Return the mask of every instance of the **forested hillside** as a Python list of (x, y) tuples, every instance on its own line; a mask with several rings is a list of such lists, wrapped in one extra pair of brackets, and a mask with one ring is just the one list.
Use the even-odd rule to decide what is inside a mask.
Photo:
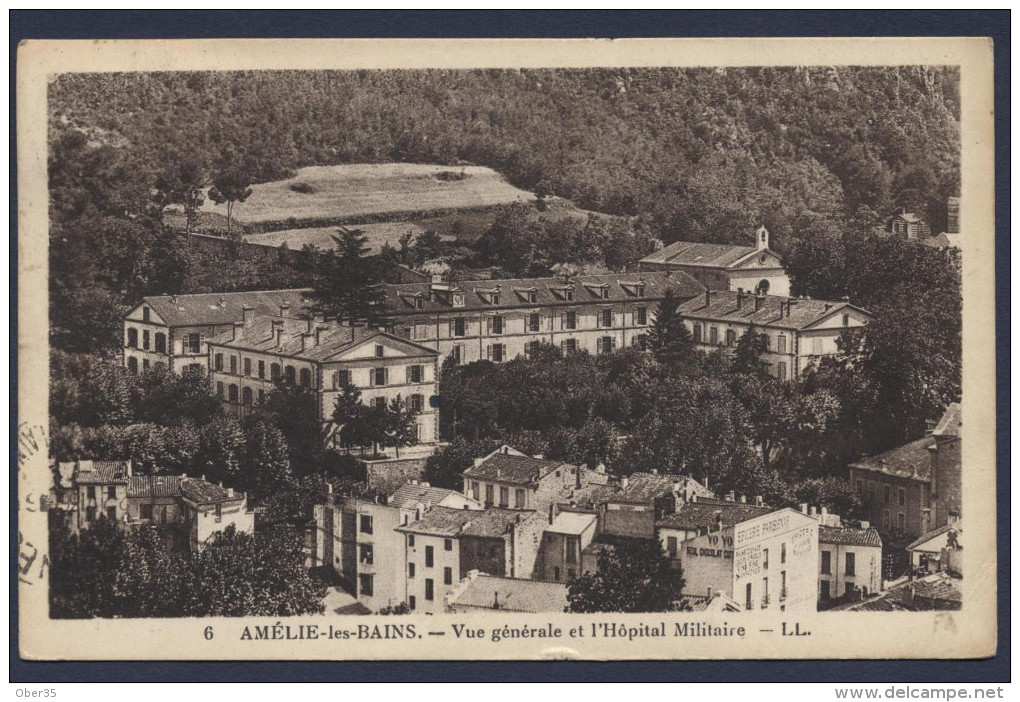
[(166, 73), (61, 76), (50, 87), (53, 128), (81, 126), (96, 143), (114, 145), (140, 183), (183, 154), (196, 157), (207, 168), (240, 151), (254, 163), (257, 181), (276, 179), (301, 166), (384, 161), (451, 163), (461, 160), (493, 167), (517, 185), (533, 191), (540, 183), (584, 208), (616, 214), (642, 215), (669, 241), (679, 236), (725, 240), (761, 220), (784, 243), (798, 214), (807, 209), (822, 214), (851, 213), (863, 204), (881, 213), (902, 205), (925, 213), (936, 232), (944, 226), (946, 197), (959, 188), (958, 74), (954, 68), (906, 67), (900, 69), (842, 68), (654, 69), (332, 72)]
[[(198, 252), (161, 220), (170, 192), (195, 192), (242, 163), (246, 182), (220, 178), (223, 188), (282, 178), (301, 166), (390, 161), (478, 164), (494, 168), (519, 188), (571, 199), (582, 208), (632, 217), (635, 229), (663, 240), (743, 241), (762, 222), (771, 230), (773, 246), (785, 254), (795, 293), (830, 298), (848, 296), (877, 315), (873, 344), (886, 340), (897, 354), (871, 354), (874, 364), (900, 358), (906, 369), (875, 369), (900, 379), (887, 387), (882, 404), (911, 415), (910, 427), (936, 412), (959, 386), (959, 319), (958, 263), (951, 253), (871, 237), (875, 223), (901, 207), (925, 214), (935, 233), (945, 228), (947, 197), (957, 193), (959, 182), (959, 73), (952, 68), (906, 67), (898, 68), (801, 68), (177, 73), (64, 75), (51, 83), (51, 321), (54, 345), (70, 349), (105, 350), (118, 347), (122, 312), (145, 294), (309, 285), (309, 273), (283, 265), (255, 266), (236, 257)], [(612, 251), (603, 239), (625, 240), (606, 224), (576, 228), (600, 245), (587, 247), (576, 232), (568, 246), (551, 246), (555, 225), (536, 225), (508, 216), (478, 242), (477, 251), (507, 269), (506, 250), (523, 241), (522, 271), (541, 269), (561, 256), (580, 257), (588, 247), (603, 264), (634, 260), (647, 238), (626, 242), (636, 253)]]

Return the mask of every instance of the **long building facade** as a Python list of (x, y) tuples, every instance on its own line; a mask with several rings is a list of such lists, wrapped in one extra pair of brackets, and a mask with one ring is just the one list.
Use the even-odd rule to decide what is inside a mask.
[(385, 286), (393, 333), (439, 351), (444, 359), (452, 356), (459, 365), (482, 360), (501, 362), (532, 353), (541, 343), (551, 344), (567, 354), (583, 351), (598, 355), (631, 346), (643, 347), (658, 304), (668, 288), (682, 301), (697, 296), (705, 288), (683, 271), (664, 271), (585, 276), (425, 283)]
[(807, 367), (839, 352), (838, 341), (845, 330), (865, 326), (871, 319), (870, 313), (845, 301), (838, 302), (803, 298), (773, 296), (739, 290), (735, 291), (708, 290), (678, 306), (678, 312), (693, 337), (696, 347), (705, 352), (723, 351), (732, 354), (742, 334), (752, 327), (761, 339), (763, 349), (761, 359), (770, 374), (781, 380), (797, 379)]
[(357, 387), (364, 405), (388, 404), (398, 396), (416, 413), (416, 444), (435, 444), (438, 440), (438, 416), (433, 398), (437, 395), (438, 353), (434, 350), (377, 329), (344, 326), (272, 315), (248, 318), (207, 341), (208, 353), (207, 364), (214, 390), (229, 414), (242, 417), (255, 411), (256, 406), (263, 403), (278, 381), (283, 380), (314, 393), (325, 440), (332, 441), (338, 428), (331, 419), (337, 402), (347, 384)]

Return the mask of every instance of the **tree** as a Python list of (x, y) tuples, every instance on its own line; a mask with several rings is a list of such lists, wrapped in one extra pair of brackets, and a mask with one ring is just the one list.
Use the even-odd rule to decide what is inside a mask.
[(361, 401), (361, 394), (359, 389), (351, 383), (346, 383), (341, 389), (336, 400), (332, 417), (336, 427), (337, 435), (341, 443), (348, 451), (354, 446), (363, 446), (368, 442), (367, 431), (365, 426), (367, 409)]
[(152, 199), (157, 218), (162, 223), (165, 209), (170, 205), (180, 205), (184, 210), (186, 221), (186, 232), (190, 233), (199, 209), (204, 201), (204, 190), (206, 178), (203, 166), (195, 156), (189, 154), (179, 155), (172, 159), (168, 167), (156, 176)]
[(681, 600), (684, 583), (683, 573), (663, 552), (658, 541), (650, 539), (619, 539), (599, 559), (596, 572), (582, 575), (568, 583), (568, 613), (618, 612), (665, 612), (682, 610)]
[(764, 341), (752, 322), (742, 335), (738, 338), (731, 366), (732, 372), (744, 374), (755, 374), (763, 372), (763, 362), (761, 358), (764, 348)]
[(488, 455), (498, 447), (498, 441), (486, 439), (475, 442), (461, 436), (455, 438), (447, 445), (440, 448), (426, 459), (424, 470), (424, 479), (433, 486), (456, 490), (463, 489), (463, 471), (473, 465), (474, 459)]
[(323, 612), (325, 587), (312, 581), (304, 564), (305, 558), (300, 534), (288, 528), (270, 528), (254, 535), (237, 532), (232, 525), (214, 536), (192, 559), (192, 577), (187, 616), (290, 616)]
[(245, 443), (241, 461), (241, 473), (239, 477), (239, 487), (249, 493), (255, 501), (261, 501), (278, 491), (287, 489), (293, 486), (294, 478), (290, 468), (287, 443), (282, 432), (264, 419), (254, 418), (244, 424)]
[(76, 534), (70, 532), (67, 515), (59, 510), (49, 510), (49, 545), (50, 563), (49, 586), (50, 615), (55, 618), (85, 618), (111, 616), (116, 611), (112, 592), (116, 566), (119, 561), (124, 538), (123, 532), (103, 516), (89, 528)]
[(254, 192), (251, 188), (252, 177), (247, 171), (235, 166), (222, 171), (214, 177), (208, 193), (209, 198), (216, 204), (227, 204), (227, 233), (229, 237), (231, 231), (232, 211), (234, 203), (242, 203)]
[(661, 362), (668, 363), (688, 358), (693, 350), (694, 344), (692, 336), (678, 313), (677, 309), (680, 302), (672, 288), (667, 288), (662, 299), (658, 305), (654, 321), (648, 335), (649, 348), (654, 351)]
[(318, 462), (321, 458), (323, 447), (322, 425), (318, 412), (318, 395), (306, 388), (282, 378), (275, 383), (260, 410), (260, 414), (281, 431), (285, 438), (291, 460), (296, 470), (303, 472)]
[(408, 403), (404, 402), (399, 394), (391, 400), (387, 408), (385, 421), (386, 425), (384, 435), (383, 446), (393, 447), (398, 458), (400, 447), (412, 445), (417, 442), (417, 425), (416, 418), (418, 413), (412, 409)]
[(378, 325), (385, 321), (386, 305), (384, 291), (380, 284), (382, 277), (377, 265), (368, 258), (367, 237), (359, 230), (340, 228), (337, 236), (333, 236), (335, 250), (333, 256), (323, 263), (320, 274), (316, 278), (314, 287), (307, 297), (308, 303), (307, 310), (312, 314), (321, 314), (327, 318), (351, 325), (359, 324)]

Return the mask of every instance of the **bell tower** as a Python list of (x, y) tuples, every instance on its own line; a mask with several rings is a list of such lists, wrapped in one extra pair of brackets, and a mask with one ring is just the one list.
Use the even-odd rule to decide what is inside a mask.
[(758, 228), (756, 234), (757, 250), (762, 251), (768, 249), (769, 245), (769, 233), (765, 226), (763, 225)]

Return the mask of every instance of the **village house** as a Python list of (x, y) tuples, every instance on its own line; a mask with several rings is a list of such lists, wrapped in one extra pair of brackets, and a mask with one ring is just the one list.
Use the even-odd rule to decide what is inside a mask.
[(913, 212), (902, 211), (890, 217), (883, 228), (879, 230), (881, 234), (898, 238), (908, 241), (919, 241), (929, 238), (931, 234), (931, 229), (923, 216)]
[(760, 338), (762, 347), (761, 359), (770, 374), (781, 380), (796, 379), (808, 367), (838, 353), (837, 342), (844, 330), (863, 327), (872, 319), (869, 313), (845, 301), (838, 302), (752, 293), (741, 289), (736, 291), (718, 291), (710, 290), (679, 305), (678, 312), (691, 334), (697, 349), (710, 353), (719, 350), (729, 353), (734, 351), (741, 336), (752, 326)]
[(739, 500), (700, 496), (696, 494), (688, 501), (679, 506), (675, 513), (663, 515), (655, 524), (656, 534), (664, 553), (679, 564), (681, 548), (685, 541), (718, 529), (722, 525), (732, 525), (773, 512), (772, 508), (764, 506), (762, 498), (757, 497), (750, 503), (743, 497)]
[(591, 483), (605, 482), (606, 476), (589, 470), (585, 467), (558, 461), (529, 456), (504, 444), (488, 455), (474, 460), (474, 464), (463, 472), (463, 493), (488, 506), (493, 505), (506, 508), (544, 510), (551, 504), (570, 499), (573, 493)]
[(545, 581), (567, 582), (582, 574), (581, 555), (584, 549), (592, 543), (597, 531), (597, 516), (591, 513), (568, 511), (558, 512), (554, 504), (550, 509), (550, 524), (545, 527), (538, 555), (538, 564), (536, 570), (536, 577)]
[(547, 518), (543, 514), (530, 510), (513, 510), (490, 507), (482, 511), (436, 507), (425, 513), (417, 520), (395, 529), (405, 537), (407, 605), (414, 612), (435, 614), (445, 611), (446, 597), (469, 571), (475, 570), (499, 577), (532, 577), (540, 539)]
[(396, 606), (407, 601), (405, 543), (404, 535), (396, 531), (397, 527), (417, 521), (432, 508), (440, 507), (458, 510), (482, 510), (482, 505), (452, 490), (431, 487), (428, 483), (413, 482), (403, 486), (390, 496), (381, 495), (374, 499), (346, 497), (337, 502), (330, 491), (326, 504), (314, 507), (312, 551), (312, 566), (329, 566), (346, 583), (352, 593), (371, 611)]
[(882, 541), (878, 531), (867, 522), (862, 522), (859, 527), (819, 525), (819, 588), (818, 595), (820, 608), (830, 601), (854, 597), (862, 598), (883, 590), (882, 571)]
[(471, 569), (457, 586), (446, 595), (446, 611), (453, 613), (467, 613), (485, 611), (503, 611), (519, 613), (564, 612), (568, 606), (567, 585), (553, 582), (491, 576)]
[[(730, 512), (730, 522), (716, 513), (718, 505), (714, 505), (708, 524), (700, 524), (699, 535), (679, 543), (679, 560), (685, 579), (683, 594), (699, 596), (720, 592), (739, 603), (744, 610), (763, 610), (789, 612), (815, 611), (817, 597), (818, 521), (807, 514), (806, 505), (802, 512), (785, 508), (761, 514), (755, 505), (718, 510), (723, 513)], [(680, 524), (677, 532), (686, 531), (687, 524)]]
[(961, 500), (961, 459), (960, 452), (961, 416), (959, 403), (952, 403), (929, 435), (877, 455), (861, 459), (849, 465), (850, 479), (862, 499), (870, 521), (883, 530), (910, 537), (917, 537), (947, 522), (951, 514), (960, 514)]
[(349, 326), (271, 315), (256, 316), (252, 310), (246, 310), (243, 319), (221, 334), (208, 340), (208, 365), (212, 384), (227, 413), (233, 416), (244, 417), (265, 401), (277, 382), (283, 380), (315, 394), (319, 421), (323, 423), (323, 436), (327, 444), (336, 443), (337, 426), (332, 417), (336, 403), (347, 383), (358, 387), (364, 405), (388, 404), (399, 395), (416, 414), (416, 444), (433, 445), (438, 442), (438, 417), (433, 398), (437, 395), (438, 355), (436, 351), (377, 329)]
[(781, 296), (790, 295), (790, 283), (780, 256), (769, 248), (769, 233), (763, 225), (755, 233), (755, 246), (703, 243), (677, 241), (649, 255), (638, 263), (642, 271), (678, 270), (686, 273), (707, 288), (713, 290), (735, 291), (740, 289)]
[(231, 329), (234, 324), (244, 321), (246, 308), (249, 316), (268, 314), (297, 317), (302, 314), (304, 289), (155, 296), (148, 296), (128, 312), (124, 321), (123, 364), (130, 372), (137, 373), (161, 364), (177, 374), (189, 369), (204, 373), (207, 369), (207, 340)]
[(962, 577), (963, 570), (962, 521), (957, 515), (950, 515), (946, 524), (923, 535), (907, 546), (912, 569), (919, 573), (949, 572)]
[(192, 478), (185, 475), (133, 475), (131, 461), (75, 461), (57, 463), (55, 507), (70, 513), (69, 523), (73, 531), (89, 527), (101, 517), (126, 529), (147, 525), (169, 528), (177, 534), (179, 543), (193, 549), (199, 547), (215, 535), (230, 526), (243, 533), (254, 533), (254, 512), (248, 508), (246, 495), (199, 478)]
[(444, 359), (451, 357), (460, 365), (484, 359), (498, 363), (533, 353), (543, 343), (550, 344), (569, 355), (582, 350), (597, 355), (632, 346), (643, 347), (658, 304), (668, 288), (682, 301), (698, 295), (704, 288), (683, 271), (655, 272), (425, 283), (384, 286), (393, 333), (439, 351)]
[(615, 486), (601, 490), (598, 497), (599, 535), (652, 539), (656, 538), (656, 524), (663, 516), (675, 513), (679, 506), (696, 497), (712, 497), (713, 493), (707, 488), (688, 476), (638, 472), (622, 478)]

